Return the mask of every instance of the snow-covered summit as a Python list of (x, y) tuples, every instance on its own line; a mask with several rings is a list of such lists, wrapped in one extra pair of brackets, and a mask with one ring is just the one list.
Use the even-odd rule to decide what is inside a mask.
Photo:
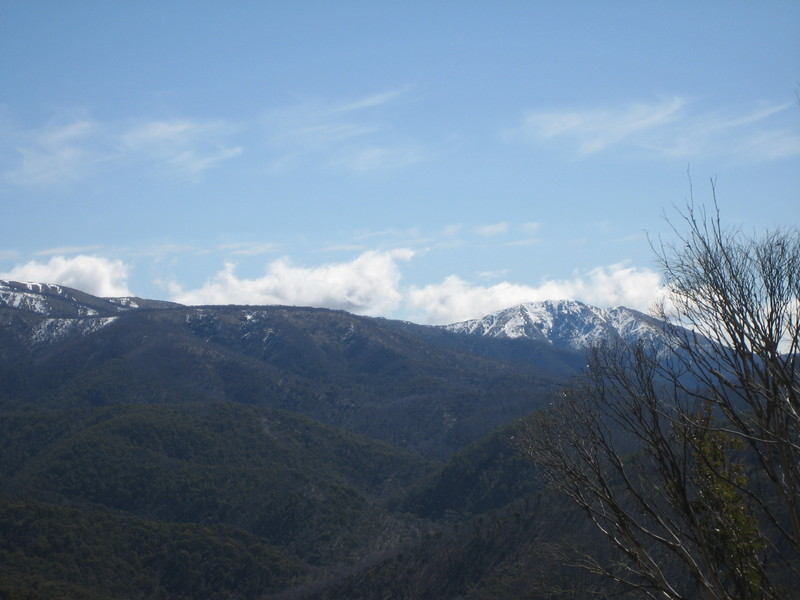
[(662, 337), (659, 321), (643, 313), (623, 307), (603, 309), (572, 300), (529, 302), (501, 310), (480, 318), (442, 326), (452, 332), (502, 338), (525, 338), (547, 342), (558, 347), (580, 350), (589, 348), (605, 340), (620, 339), (630, 342), (645, 340), (655, 341)]

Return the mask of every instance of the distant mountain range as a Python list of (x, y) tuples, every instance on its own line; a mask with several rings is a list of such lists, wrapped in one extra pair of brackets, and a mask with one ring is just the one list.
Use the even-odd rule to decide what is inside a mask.
[(34, 401), (42, 407), (95, 406), (133, 402), (232, 401), (290, 410), (433, 457), (445, 457), (497, 427), (540, 406), (552, 389), (580, 367), (580, 355), (532, 340), (502, 340), (459, 335), (446, 329), (360, 316), (326, 309), (274, 306), (190, 306), (133, 298), (100, 298), (60, 285), (0, 281), (0, 390), (18, 402)]
[[(633, 343), (643, 339), (653, 342), (662, 338), (660, 321), (641, 312), (623, 307), (599, 308), (572, 300), (549, 300), (540, 302), (529, 302), (497, 311), (483, 317), (437, 327), (443, 331), (501, 339), (524, 339), (548, 343), (558, 348), (577, 351), (583, 351), (601, 342), (618, 339)], [(132, 297), (100, 298), (60, 285), (41, 283), (30, 283), (0, 280), (0, 307), (13, 308), (42, 315), (51, 319), (65, 319), (111, 317), (137, 309), (157, 309), (188, 308), (176, 303)], [(113, 321), (101, 319), (86, 327), (50, 327), (55, 335), (64, 330), (80, 329), (90, 332)], [(41, 342), (42, 332), (33, 332)]]
[(316, 308), (277, 306), (190, 306), (138, 298), (99, 298), (62, 285), (0, 281), (0, 597), (90, 599), (131, 597), (332, 599), (419, 598), (494, 600), (577, 585), (575, 575), (557, 560), (559, 545), (595, 544), (596, 538), (570, 506), (551, 494), (511, 443), (518, 420), (551, 403), (558, 388), (583, 368), (585, 349), (606, 339), (659, 339), (659, 322), (626, 308), (600, 309), (570, 301), (527, 303), (463, 323), (434, 327)]
[[(256, 403), (299, 411), (308, 416), (433, 456), (445, 456), (503, 424), (540, 406), (549, 391), (582, 368), (584, 351), (603, 340), (658, 340), (659, 322), (639, 312), (624, 308), (601, 309), (573, 301), (530, 302), (465, 322), (438, 327), (360, 316), (324, 309), (272, 306), (190, 306), (138, 298), (99, 298), (65, 286), (0, 280), (0, 373), (24, 373), (31, 382), (23, 395), (36, 394), (56, 406), (59, 388), (81, 389), (110, 369), (124, 369), (130, 379), (116, 403), (142, 386), (142, 381), (158, 382), (159, 393)], [(107, 402), (87, 393), (82, 396), (84, 402)]]

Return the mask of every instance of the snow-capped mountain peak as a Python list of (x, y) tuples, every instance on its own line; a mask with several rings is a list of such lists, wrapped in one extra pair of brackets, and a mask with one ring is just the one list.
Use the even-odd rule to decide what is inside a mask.
[(589, 348), (605, 340), (618, 339), (633, 342), (643, 339), (653, 340), (661, 337), (661, 328), (657, 320), (643, 313), (623, 307), (603, 309), (572, 300), (529, 302), (501, 310), (479, 318), (444, 326), (447, 330), (460, 333), (502, 338), (524, 338), (543, 341), (558, 347), (580, 350)]

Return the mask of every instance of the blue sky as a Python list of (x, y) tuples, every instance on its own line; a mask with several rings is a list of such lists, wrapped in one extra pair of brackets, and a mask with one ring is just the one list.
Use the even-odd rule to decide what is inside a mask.
[(689, 200), (689, 173), (697, 203), (709, 203), (713, 177), (724, 222), (749, 231), (799, 224), (800, 210), (800, 2), (347, 2), (54, 2), (6, 0), (0, 7), (0, 199), (3, 229), (0, 239), (0, 277), (61, 283), (102, 295), (134, 295), (193, 303), (288, 304), (322, 306), (425, 323), (451, 323), (529, 300), (570, 297), (601, 306), (625, 305), (645, 310), (659, 290), (648, 239), (670, 234), (666, 220)]

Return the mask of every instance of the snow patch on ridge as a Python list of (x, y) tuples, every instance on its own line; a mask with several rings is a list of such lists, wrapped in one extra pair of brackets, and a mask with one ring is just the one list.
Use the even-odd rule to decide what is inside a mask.
[(136, 299), (129, 297), (106, 297), (105, 300), (113, 304), (122, 308), (133, 309), (140, 308), (140, 306)]
[(0, 305), (45, 315), (49, 313), (51, 309), (50, 305), (43, 296), (36, 294), (21, 292), (9, 289), (6, 285), (0, 288)]
[(50, 344), (65, 338), (73, 336), (77, 337), (91, 334), (113, 323), (118, 317), (112, 316), (110, 317), (80, 318), (50, 318), (46, 319), (34, 327), (31, 332), (31, 343), (35, 346)]
[(0, 280), (0, 307), (4, 306), (44, 315), (50, 315), (53, 310), (52, 298), (57, 298), (63, 301), (71, 302), (75, 307), (76, 312), (81, 316), (91, 316), (99, 314), (97, 310), (86, 306), (75, 298), (68, 290), (59, 285), (53, 284), (30, 282), (17, 282), (5, 280)]

